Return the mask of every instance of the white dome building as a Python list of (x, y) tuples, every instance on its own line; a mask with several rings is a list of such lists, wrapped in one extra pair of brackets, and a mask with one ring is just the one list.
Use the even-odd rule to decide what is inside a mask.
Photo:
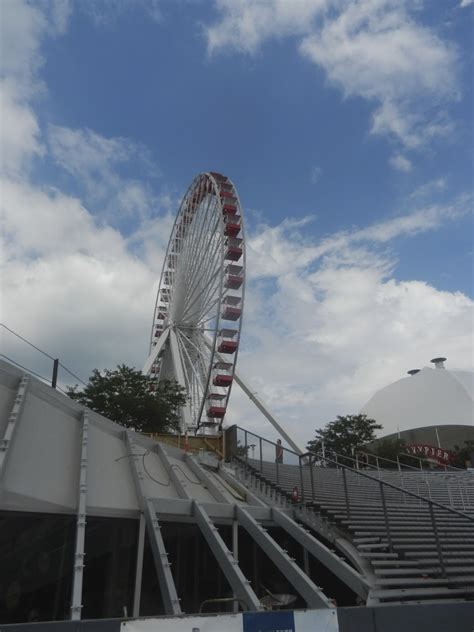
[(420, 370), (415, 369), (407, 372), (411, 375), (401, 379), (378, 391), (363, 407), (360, 412), (382, 424), (383, 428), (379, 433), (379, 437), (399, 436), (406, 441), (408, 445), (429, 446), (451, 450), (455, 445), (462, 446), (467, 439), (474, 439), (474, 371), (447, 370), (444, 365), (446, 358), (436, 358), (431, 361), (435, 368), (425, 367)]

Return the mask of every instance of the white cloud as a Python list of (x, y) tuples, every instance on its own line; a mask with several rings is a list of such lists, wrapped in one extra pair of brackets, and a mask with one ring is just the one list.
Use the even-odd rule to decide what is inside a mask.
[(79, 9), (89, 17), (97, 27), (105, 27), (113, 23), (132, 9), (140, 9), (154, 21), (157, 22), (161, 21), (162, 15), (160, 8), (161, 0), (101, 0), (98, 2), (95, 0), (80, 0)]
[(411, 161), (401, 154), (397, 154), (391, 157), (390, 162), (391, 166), (395, 169), (404, 172), (410, 172), (412, 169), (412, 165)]
[(28, 170), (32, 157), (43, 153), (40, 137), (40, 130), (35, 116), (32, 110), (27, 104), (18, 101), (10, 83), (5, 81), (0, 81), (0, 172), (15, 176)]
[(272, 37), (281, 37), (304, 34), (310, 31), (312, 22), (316, 16), (333, 3), (329, 0), (299, 0), (295, 3), (284, 0), (216, 0), (215, 4), (222, 17), (221, 21), (208, 27), (205, 32), (210, 53), (231, 48), (247, 53), (255, 53), (263, 41)]
[[(377, 248), (377, 244), (389, 244), (397, 237), (435, 229), (463, 215), (468, 205), (461, 201), (446, 207), (428, 207), (404, 216), (328, 237), (322, 242), (312, 243), (289, 227), (262, 228), (250, 238), (248, 263), (249, 282), (247, 287), (244, 344), (239, 355), (239, 371), (266, 402), (274, 414), (303, 445), (312, 436), (314, 429), (342, 414), (356, 413), (376, 390), (402, 377), (409, 368), (426, 365), (434, 354), (446, 355), (452, 366), (469, 369), (472, 364), (472, 321), (474, 302), (462, 293), (441, 291), (423, 281), (394, 279), (393, 273), (396, 262), (391, 254)], [(275, 434), (236, 387), (228, 419), (267, 435)], [(264, 267), (255, 258), (255, 245), (271, 257)], [(271, 290), (262, 281), (262, 273), (273, 278)], [(276, 248), (286, 260), (286, 264), (271, 255)], [(293, 257), (299, 251), (302, 255), (295, 263)]]
[(410, 197), (415, 199), (424, 198), (428, 197), (434, 194), (438, 194), (446, 190), (447, 185), (447, 181), (445, 177), (441, 177), (425, 183), (419, 186), (411, 193)]
[(417, 8), (417, 3), (389, 0), (311, 0), (290, 3), (283, 0), (218, 0), (216, 6), (222, 19), (206, 29), (209, 52), (236, 50), (253, 55), (265, 41), (271, 38), (293, 36), (297, 38), (300, 54), (325, 70), (329, 81), (341, 90), (345, 97), (362, 97), (375, 105), (371, 131), (375, 134), (388, 135), (408, 149), (419, 148), (431, 142), (434, 138), (448, 135), (452, 130), (452, 126), (443, 109), (443, 104), (457, 97), (457, 55), (453, 46), (439, 38), (433, 30), (416, 22), (411, 12)]
[(106, 138), (89, 129), (74, 129), (49, 125), (48, 136), (50, 154), (57, 164), (73, 176), (84, 190), (87, 202), (95, 209), (99, 208), (115, 222), (122, 214), (143, 219), (153, 211), (156, 201), (150, 187), (143, 182), (120, 174), (120, 168), (127, 166), (127, 171), (138, 166), (145, 170), (150, 179), (160, 174), (150, 157), (147, 148), (125, 138)]
[(474, 0), (461, 0), (460, 8), (464, 8), (473, 4), (474, 4)]
[(314, 166), (311, 171), (311, 182), (316, 185), (319, 181), (321, 177), (323, 172), (320, 166)]
[(310, 241), (298, 232), (299, 224), (287, 220), (274, 227), (262, 225), (256, 234), (250, 235), (247, 241), (248, 257), (252, 278), (265, 278), (278, 277), (286, 271), (290, 261), (292, 269), (299, 272), (324, 258), (328, 261), (334, 259), (342, 263), (366, 265), (386, 271), (388, 261), (385, 256), (380, 259), (377, 248), (398, 237), (410, 237), (439, 227), (445, 222), (457, 219), (469, 213), (472, 201), (470, 197), (462, 196), (446, 205), (429, 205), (418, 208), (364, 228), (354, 228), (349, 231), (341, 231), (323, 238), (318, 242)]
[(349, 4), (337, 18), (325, 20), (319, 32), (304, 38), (300, 47), (302, 54), (324, 68), (330, 81), (340, 88), (346, 96), (361, 97), (378, 104), (373, 120), (372, 133), (392, 135), (408, 148), (414, 148), (424, 144), (433, 137), (446, 134), (450, 129), (441, 111), (426, 117), (426, 99), (431, 97), (439, 101), (454, 98), (456, 94), (456, 55), (454, 49), (436, 36), (433, 31), (414, 22), (405, 9), (405, 3), (396, 3), (385, 0), (367, 0)]
[[(10, 91), (3, 93), (9, 124), (5, 133), (5, 163), (16, 166), (2, 182), (2, 317), (6, 323), (54, 355), (84, 378), (95, 367), (111, 367), (120, 362), (140, 367), (147, 353), (147, 339), (160, 269), (176, 206), (174, 199), (150, 191), (141, 181), (122, 176), (121, 170), (136, 154), (136, 145), (123, 138), (104, 138), (95, 131), (50, 127), (49, 144), (42, 146), (38, 122), (28, 100), (37, 86), (41, 39), (47, 29), (37, 7), (18, 2), (21, 27), (12, 18), (26, 48), (7, 64), (4, 78)], [(471, 356), (472, 301), (460, 293), (442, 292), (420, 280), (394, 280), (395, 255), (386, 251), (396, 237), (419, 235), (464, 215), (469, 201), (461, 198), (452, 204), (422, 207), (365, 227), (358, 227), (314, 240), (304, 235), (304, 228), (311, 219), (287, 220), (274, 227), (262, 225), (248, 238), (249, 281), (239, 369), (292, 433), (304, 443), (318, 426), (339, 414), (355, 412), (376, 389), (441, 352), (460, 367), (469, 367)], [(54, 160), (78, 181), (85, 194), (80, 197), (32, 184), (27, 165), (34, 157)], [(263, 11), (261, 22), (265, 22), (267, 7), (278, 6), (279, 34), (310, 33), (307, 22), (315, 19), (323, 2), (286, 3), (246, 3)], [(140, 220), (137, 229), (126, 235), (111, 225), (109, 214), (92, 214), (88, 196), (100, 212), (110, 196), (118, 209), (135, 211)], [(239, 421), (269, 435), (268, 426), (235, 387), (228, 421)], [(4, 353), (47, 375), (51, 365), (37, 365), (37, 356), (29, 355), (4, 336)], [(70, 7), (58, 4), (55, 30), (66, 28)], [(237, 3), (221, 2), (222, 7), (244, 6)], [(160, 214), (150, 213), (150, 199)], [(287, 12), (294, 13), (288, 28)]]

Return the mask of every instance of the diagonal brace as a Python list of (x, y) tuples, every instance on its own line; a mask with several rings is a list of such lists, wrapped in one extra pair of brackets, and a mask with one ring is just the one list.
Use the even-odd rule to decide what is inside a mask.
[(371, 585), (354, 569), (332, 552), (314, 537), (278, 508), (274, 507), (271, 509), (274, 522), (281, 527), (295, 540), (342, 581), (353, 591), (365, 600)]
[(231, 551), (228, 549), (214, 524), (200, 503), (193, 502), (193, 513), (197, 523), (214, 556), (231, 587), (236, 598), (241, 602), (245, 603), (248, 610), (254, 611), (263, 609), (260, 601), (241, 570)]
[(166, 614), (176, 615), (182, 613), (180, 604), (170, 566), (163, 538), (160, 530), (161, 528), (151, 499), (146, 496), (143, 482), (144, 476), (140, 462), (140, 457), (130, 431), (125, 431), (125, 441), (130, 454), (130, 458), (132, 473), (140, 506), (145, 518), (147, 530), (151, 546)]
[(263, 527), (241, 506), (236, 506), (236, 516), (238, 521), (246, 530), (258, 545), (281, 571), (301, 596), (307, 603), (308, 607), (312, 608), (333, 607), (332, 603), (329, 600), (324, 594), (299, 567), (279, 545), (271, 538)]

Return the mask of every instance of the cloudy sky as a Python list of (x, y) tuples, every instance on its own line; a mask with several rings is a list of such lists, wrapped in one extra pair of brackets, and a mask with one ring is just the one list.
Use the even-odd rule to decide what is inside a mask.
[[(428, 363), (435, 355), (447, 355), (449, 368), (472, 368), (473, 136), (473, 0), (91, 0), (1, 0), (1, 101), (2, 321), (86, 379), (93, 368), (112, 367), (121, 362), (141, 367), (147, 355), (149, 331), (163, 255), (180, 198), (196, 173), (214, 169), (232, 177), (241, 197), (247, 226), (248, 279), (243, 336), (239, 372), (301, 443), (337, 414), (355, 413), (377, 389)], [(3, 353), (45, 375), (50, 373), (49, 361), (1, 330)], [(273, 437), (265, 421), (235, 387), (228, 419)]]

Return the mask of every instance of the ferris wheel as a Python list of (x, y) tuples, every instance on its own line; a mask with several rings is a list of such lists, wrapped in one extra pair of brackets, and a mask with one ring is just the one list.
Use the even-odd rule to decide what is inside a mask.
[(222, 426), (233, 382), (240, 338), (244, 300), (245, 276), (245, 244), (242, 212), (237, 192), (231, 180), (222, 174), (211, 172), (198, 175), (191, 184), (182, 201), (173, 226), (164, 261), (153, 316), (149, 353), (143, 372), (151, 377), (155, 386), (162, 379), (174, 379), (186, 390), (187, 403), (182, 410), (182, 431), (214, 432)]

